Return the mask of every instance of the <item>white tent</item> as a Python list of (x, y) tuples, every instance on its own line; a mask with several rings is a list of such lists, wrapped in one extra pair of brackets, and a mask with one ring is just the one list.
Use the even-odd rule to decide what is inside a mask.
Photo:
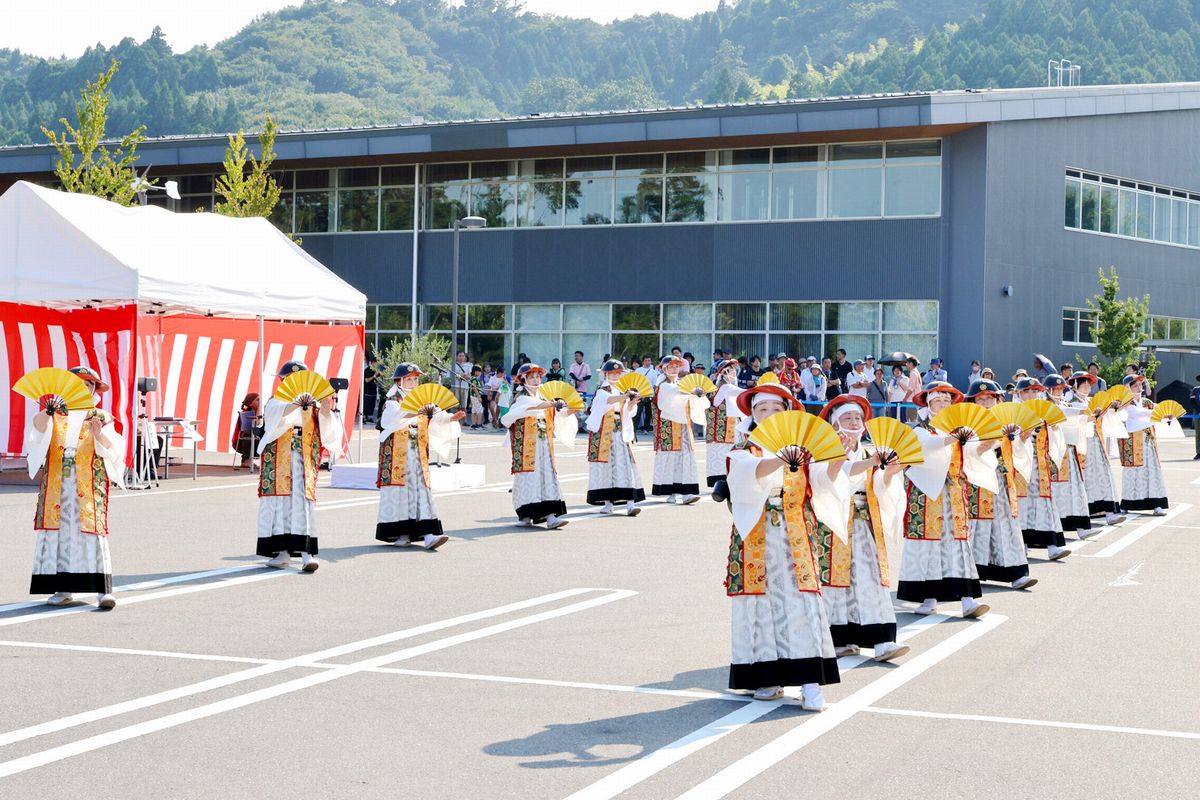
[(0, 196), (0, 301), (66, 307), (136, 301), (143, 310), (317, 321), (364, 321), (365, 297), (261, 218), (232, 218), (210, 213), (174, 213), (155, 206), (126, 207), (92, 196), (54, 191), (21, 180)]

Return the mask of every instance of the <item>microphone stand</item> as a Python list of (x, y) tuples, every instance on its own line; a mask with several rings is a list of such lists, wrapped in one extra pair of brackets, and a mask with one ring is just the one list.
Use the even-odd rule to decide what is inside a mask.
[[(451, 378), (451, 372), (435, 360), (431, 360), (431, 367), (439, 372), (447, 378)], [(457, 464), (461, 463), (461, 434), (456, 439), (456, 450), (454, 463)], [(440, 462), (436, 462), (438, 466), (450, 466)], [(453, 386), (450, 388), (453, 390)]]

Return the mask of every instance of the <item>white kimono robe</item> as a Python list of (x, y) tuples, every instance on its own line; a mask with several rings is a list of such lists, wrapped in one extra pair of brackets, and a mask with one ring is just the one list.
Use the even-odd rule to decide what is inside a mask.
[[(501, 417), (501, 423), (509, 429), (513, 460), (513, 482), (512, 499), (518, 519), (542, 523), (550, 516), (563, 516), (566, 512), (566, 505), (562, 497), (547, 431), (545, 410), (530, 408), (545, 401), (524, 393), (514, 398), (509, 410)], [(577, 417), (568, 411), (554, 414), (554, 440), (561, 447), (572, 449), (578, 429)], [(525, 471), (521, 468), (524, 455), (529, 448), (533, 448), (532, 469)], [(534, 433), (528, 433), (525, 423), (517, 424), (528, 418), (535, 419)]]
[[(655, 459), (653, 473), (652, 494), (656, 496), (687, 495), (699, 495), (699, 487), (691, 423), (703, 425), (705, 421), (704, 410), (710, 405), (707, 397), (681, 393), (676, 383), (664, 380), (659, 386), (655, 400), (658, 413), (658, 423), (655, 430)], [(669, 423), (679, 424), (679, 442), (674, 441), (674, 426)]]
[[(421, 464), (418, 439), (418, 414), (401, 410), (402, 391), (390, 394), (381, 416), (380, 446), (379, 507), (376, 534), (376, 540), (392, 543), (404, 537), (411, 542), (423, 540), (425, 535), (441, 535), (443, 529), (434, 504), (431, 489), (426, 483)], [(428, 422), (428, 452), (423, 455), (427, 460), (447, 460), (451, 443), (461, 435), (461, 427), (450, 412), (438, 411)], [(385, 448), (394, 434), (405, 429), (408, 431), (404, 486), (389, 485), (386, 477), (383, 473)]]
[[(638, 502), (645, 499), (643, 484), (632, 451), (635, 429), (635, 418), (638, 408), (638, 403), (609, 404), (609, 400), (614, 394), (611, 385), (606, 383), (596, 391), (586, 423), (588, 433), (588, 458), (589, 480), (586, 502), (590, 505), (602, 505), (607, 502)], [(617, 408), (623, 409), (618, 415)]]
[[(733, 447), (742, 438), (735, 432), (734, 442), (725, 442), (713, 441), (713, 432), (709, 431), (706, 443), (706, 472), (707, 484), (710, 488), (727, 475), (727, 458)], [(737, 397), (744, 391), (733, 384), (722, 384), (714, 395), (712, 402), (713, 410), (722, 409), (727, 417), (738, 423), (745, 417), (737, 406)]]

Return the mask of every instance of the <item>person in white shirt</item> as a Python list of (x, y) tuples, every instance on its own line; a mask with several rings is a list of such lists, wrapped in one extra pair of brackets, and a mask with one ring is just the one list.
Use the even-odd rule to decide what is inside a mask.
[(452, 388), (455, 395), (463, 409), (469, 408), (470, 380), (474, 364), (469, 361), (466, 353), (461, 351), (456, 354), (456, 361), (451, 367)]
[(871, 383), (872, 377), (865, 372), (865, 362), (861, 360), (856, 360), (853, 364), (853, 370), (847, 375), (846, 382), (846, 387), (849, 394), (855, 396), (866, 398), (868, 385)]
[[(638, 431), (648, 433), (652, 432), (652, 399), (646, 398), (639, 403), (638, 415), (635, 424)], [(644, 355), (641, 362), (642, 366), (634, 370), (646, 377), (652, 388), (656, 388), (663, 378), (663, 373), (654, 365), (652, 356)]]

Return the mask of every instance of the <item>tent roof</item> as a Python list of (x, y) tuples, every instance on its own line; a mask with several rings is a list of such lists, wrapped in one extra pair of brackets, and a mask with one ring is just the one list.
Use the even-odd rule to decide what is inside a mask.
[(262, 218), (232, 218), (212, 213), (174, 213), (155, 206), (125, 207), (94, 196), (54, 191), (21, 180), (0, 196), (0, 300), (28, 304), (54, 305), (132, 301), (157, 311), (321, 321), (365, 319), (365, 297)]

